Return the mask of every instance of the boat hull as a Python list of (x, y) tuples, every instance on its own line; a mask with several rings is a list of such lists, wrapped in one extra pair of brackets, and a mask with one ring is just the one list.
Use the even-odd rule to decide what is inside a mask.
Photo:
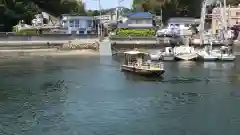
[(203, 56), (199, 55), (198, 58), (198, 60), (205, 61), (217, 61), (218, 59), (218, 57), (214, 56)]
[(233, 61), (237, 58), (234, 56), (227, 56), (225, 57), (223, 56), (219, 58), (219, 60), (224, 61)]
[(175, 61), (176, 60), (180, 61), (179, 60), (189, 61), (193, 61), (197, 60), (198, 56), (197, 54), (184, 54), (180, 55), (176, 55), (175, 57)]
[(160, 60), (165, 61), (174, 61), (175, 59), (176, 58), (172, 55), (170, 56), (162, 56), (162, 59)]
[(153, 61), (157, 61), (161, 59), (161, 55), (155, 55), (151, 54), (150, 57), (151, 60)]
[(121, 68), (122, 72), (123, 71), (131, 72), (139, 75), (148, 76), (160, 76), (165, 73), (165, 70), (160, 69), (158, 70), (150, 70), (138, 68), (128, 66), (122, 65)]

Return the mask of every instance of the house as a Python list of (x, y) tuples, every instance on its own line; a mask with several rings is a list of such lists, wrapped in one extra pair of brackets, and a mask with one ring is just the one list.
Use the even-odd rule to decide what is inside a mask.
[(64, 14), (63, 16), (62, 14), (61, 24), (62, 28), (66, 30), (67, 32), (67, 34), (86, 34), (95, 33), (97, 29), (95, 24), (96, 22), (94, 18), (95, 17), (84, 16), (72, 15), (68, 15)]
[(181, 29), (189, 29), (189, 28), (192, 24), (196, 24), (200, 25), (200, 19), (193, 18), (189, 17), (172, 17), (174, 18), (170, 18), (167, 23), (168, 28), (169, 27), (173, 26), (178, 27)]
[(170, 18), (167, 22), (167, 28), (169, 29), (174, 28), (178, 28), (180, 31), (180, 35), (188, 35), (190, 34), (191, 36), (191, 31), (189, 29), (193, 23), (194, 24), (195, 24), (199, 26), (200, 24), (200, 19), (193, 18), (189, 17), (172, 17), (174, 18)]
[(119, 23), (118, 28), (146, 28), (150, 29), (155, 27), (153, 23), (153, 15), (151, 13), (147, 12), (137, 12), (129, 14), (128, 13), (126, 21), (122, 23)]
[[(238, 7), (229, 7), (226, 9), (227, 23), (228, 26), (231, 27), (235, 25), (240, 25), (240, 6), (236, 6)], [(212, 29), (213, 33), (217, 33), (215, 32), (223, 27), (223, 20), (221, 16), (221, 11), (224, 11), (223, 8), (214, 8), (212, 11)]]

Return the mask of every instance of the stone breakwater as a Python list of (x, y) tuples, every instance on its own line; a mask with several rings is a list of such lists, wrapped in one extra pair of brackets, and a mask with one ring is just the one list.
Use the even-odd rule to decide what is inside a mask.
[(99, 49), (100, 41), (96, 38), (87, 38), (85, 39), (64, 40), (52, 41), (54, 40), (34, 41), (4, 41), (0, 42), (0, 52), (1, 56), (0, 58), (18, 57), (33, 56), (52, 56), (73, 55), (81, 55), (81, 54), (85, 55), (94, 54), (94, 55), (99, 53)]

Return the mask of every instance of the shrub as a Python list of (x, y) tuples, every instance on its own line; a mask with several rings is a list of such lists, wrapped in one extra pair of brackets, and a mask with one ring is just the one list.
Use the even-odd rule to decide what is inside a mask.
[(29, 35), (30, 36), (39, 35), (39, 34), (36, 29), (23, 29), (19, 31), (16, 31), (16, 34), (19, 35), (24, 35), (22, 36), (27, 35), (25, 36)]
[(13, 26), (12, 31), (13, 32), (17, 32), (17, 25), (15, 26)]
[(142, 37), (149, 36), (155, 36), (155, 30), (151, 29), (120, 29), (117, 31), (117, 35), (120, 36), (144, 36)]

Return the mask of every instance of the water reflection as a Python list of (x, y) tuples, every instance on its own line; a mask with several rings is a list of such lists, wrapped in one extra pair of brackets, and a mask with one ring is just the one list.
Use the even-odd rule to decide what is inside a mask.
[(127, 80), (136, 81), (150, 81), (161, 82), (165, 79), (164, 78), (163, 76), (159, 76), (147, 77), (136, 74), (129, 72), (122, 72)]
[(44, 82), (40, 87), (41, 90), (48, 91), (61, 91), (69, 88), (67, 86), (64, 81), (65, 80), (59, 80), (55, 82), (50, 81), (48, 82)]
[[(163, 94), (167, 97), (170, 97), (171, 98), (177, 102), (180, 102), (185, 103), (190, 102), (192, 103), (194, 101), (195, 102), (196, 100), (199, 96), (197, 93), (193, 92), (188, 92), (172, 91), (165, 91), (165, 94)], [(195, 100), (195, 101), (194, 100), (194, 98)]]
[(177, 62), (179, 69), (189, 69), (195, 67), (197, 63), (194, 61), (179, 61), (181, 62)]

